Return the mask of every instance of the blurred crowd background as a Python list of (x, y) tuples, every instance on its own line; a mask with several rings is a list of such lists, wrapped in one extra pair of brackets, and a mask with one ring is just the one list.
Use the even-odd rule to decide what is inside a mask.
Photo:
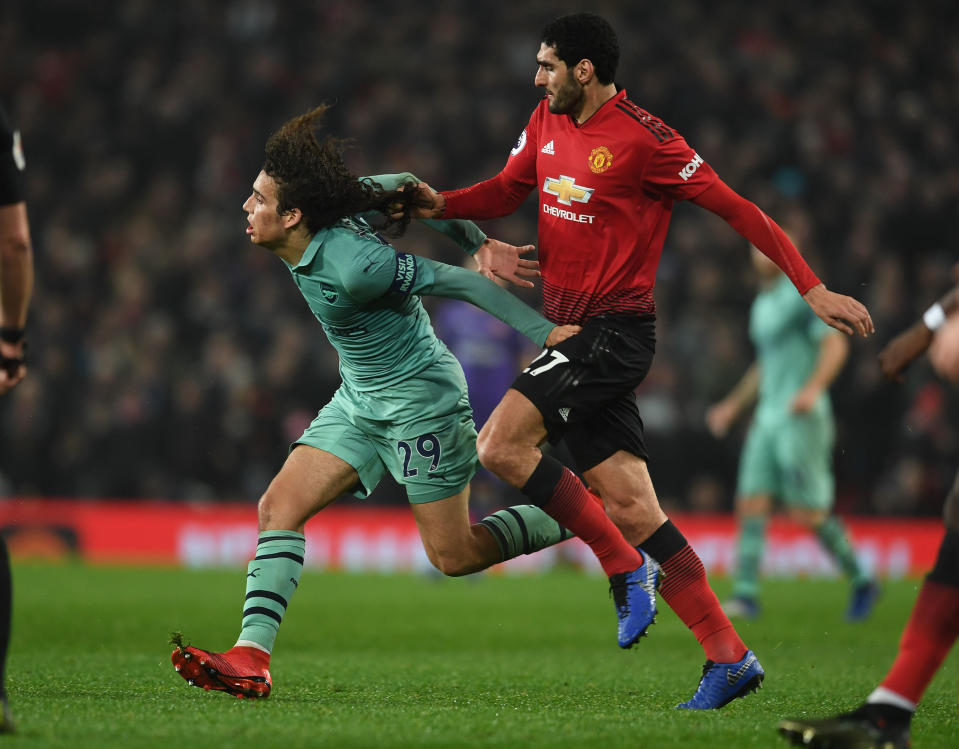
[[(213, 0), (202, 2), (6, 0), (0, 9), (0, 96), (23, 134), (37, 278), (29, 329), (30, 377), (0, 404), (0, 495), (256, 501), (286, 456), (287, 448), (338, 385), (337, 359), (281, 262), (247, 241), (242, 206), (261, 163), (264, 141), (283, 121), (323, 101), (333, 103), (328, 129), (355, 142), (348, 159), (358, 174), (411, 170), (438, 189), (462, 187), (497, 173), (541, 94), (532, 85), (539, 32), (546, 20), (584, 7), (562, 0), (515, 3), (454, 0), (399, 5), (371, 0)], [(959, 6), (954, 1), (810, 0), (806, 3), (684, 0), (661, 4), (593, 0), (587, 7), (608, 17), (619, 32), (622, 55), (617, 81), (633, 100), (679, 130), (728, 183), (787, 227), (829, 288), (856, 296), (872, 310), (877, 336), (853, 342), (850, 360), (832, 393), (838, 418), (836, 466), (841, 512), (935, 514), (957, 465), (957, 396), (920, 361), (900, 386), (882, 382), (876, 360), (879, 349), (950, 286), (959, 243)], [(652, 450), (651, 471), (664, 505), (676, 509), (730, 509), (742, 429), (718, 442), (704, 429), (704, 410), (734, 384), (752, 359), (745, 319), (755, 288), (745, 241), (719, 219), (693, 206), (679, 205), (667, 240), (657, 286), (659, 348), (651, 375), (638, 392)], [(531, 351), (523, 342), (454, 305), (429, 299), (432, 317), (467, 366), (480, 421)], [(530, 199), (515, 217), (482, 225), (489, 234), (519, 245), (535, 241), (535, 201)], [(450, 262), (461, 262), (462, 252), (415, 226), (397, 245)], [(372, 498), (378, 503), (404, 502), (398, 486), (387, 482)]]

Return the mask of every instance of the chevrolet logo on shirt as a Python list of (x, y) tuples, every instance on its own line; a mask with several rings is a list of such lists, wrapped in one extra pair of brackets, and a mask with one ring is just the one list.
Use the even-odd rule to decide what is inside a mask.
[(555, 196), (560, 204), (571, 206), (573, 201), (583, 203), (587, 203), (590, 199), (595, 189), (576, 185), (574, 178), (563, 175), (558, 179), (547, 177), (542, 188), (543, 192)]

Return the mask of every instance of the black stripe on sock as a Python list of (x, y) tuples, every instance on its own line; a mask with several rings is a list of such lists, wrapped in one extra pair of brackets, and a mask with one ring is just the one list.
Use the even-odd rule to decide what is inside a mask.
[(263, 590), (255, 590), (247, 593), (245, 600), (249, 600), (252, 598), (265, 598), (276, 602), (282, 605), (285, 610), (288, 605), (288, 601), (281, 596), (271, 591)]
[(304, 562), (304, 558), (302, 555), (298, 555), (291, 552), (276, 552), (278, 553), (266, 554), (259, 554), (254, 557), (255, 560), (271, 559), (278, 558), (286, 558), (297, 562), (302, 565)]
[(251, 607), (244, 610), (242, 615), (244, 618), (253, 614), (261, 614), (269, 617), (275, 620), (279, 624), (282, 620), (282, 616), (274, 611), (264, 607)]
[(668, 560), (687, 546), (687, 541), (683, 535), (670, 520), (667, 520), (647, 539), (637, 546), (643, 551), (662, 565)]
[(508, 507), (504, 509), (515, 518), (518, 524), (522, 534), (522, 544), (523, 554), (527, 554), (531, 553), (528, 532), (525, 522), (520, 514), (512, 507)]
[(552, 499), (554, 491), (564, 476), (564, 465), (554, 458), (548, 455), (542, 455), (533, 472), (520, 491), (532, 501), (530, 503), (542, 509)]
[(276, 537), (263, 538), (257, 541), (257, 546), (275, 541), (292, 541), (304, 543), (305, 539), (303, 537), (295, 536), (274, 536)]
[(498, 528), (496, 523), (492, 517), (481, 519), (480, 524), (484, 525), (490, 531), (500, 548), (502, 560), (506, 560), (509, 549), (506, 538), (502, 531)]
[(557, 521), (557, 525), (560, 535), (560, 540), (563, 541), (573, 537), (575, 534), (570, 531)]

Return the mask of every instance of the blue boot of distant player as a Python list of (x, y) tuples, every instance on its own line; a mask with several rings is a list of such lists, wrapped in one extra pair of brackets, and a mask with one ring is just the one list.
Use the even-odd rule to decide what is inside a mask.
[(752, 650), (747, 650), (745, 656), (739, 661), (732, 663), (717, 663), (707, 660), (703, 669), (703, 675), (696, 693), (691, 699), (677, 706), (677, 709), (705, 710), (721, 708), (734, 699), (744, 697), (761, 687), (765, 672)]
[(861, 621), (869, 617), (880, 595), (880, 589), (877, 583), (872, 580), (864, 584), (856, 586), (853, 589), (849, 605), (845, 617), (848, 622)]
[(624, 649), (630, 648), (646, 633), (648, 628), (655, 620), (656, 612), (656, 591), (658, 587), (661, 571), (659, 563), (644, 553), (642, 566), (631, 572), (616, 574), (609, 577), (611, 593), (616, 607), (618, 619), (618, 645)]
[(760, 605), (755, 599), (743, 596), (735, 596), (721, 606), (724, 612), (730, 619), (736, 618), (748, 620), (754, 620), (758, 618), (761, 612)]

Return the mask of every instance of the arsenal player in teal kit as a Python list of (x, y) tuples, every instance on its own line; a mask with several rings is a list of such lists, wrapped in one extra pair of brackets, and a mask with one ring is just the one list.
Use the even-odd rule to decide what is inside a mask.
[[(656, 571), (593, 501), (572, 508), (568, 501), (504, 508), (473, 524), (468, 515), (469, 483), (476, 469), (475, 432), (462, 368), (435, 334), (419, 297), (428, 294), (467, 301), (496, 316), (539, 345), (550, 346), (578, 333), (578, 326), (554, 325), (483, 275), (394, 249), (369, 222), (414, 199), (405, 174), (358, 178), (344, 166), (339, 139), (320, 131), (325, 105), (286, 122), (267, 142), (265, 162), (244, 205), (250, 240), (280, 258), (337, 352), (343, 383), (299, 438), (258, 504), (259, 534), (254, 558), (249, 563), (240, 633), (235, 646), (221, 653), (186, 645), (177, 634), (171, 660), (178, 673), (192, 685), (241, 697), (264, 698), (273, 690), (269, 664), (279, 628), (300, 579), (306, 554), (305, 523), (347, 490), (365, 498), (388, 472), (405, 487), (428, 559), (447, 576), (465, 575), (560, 542), (574, 533), (592, 548), (616, 592), (618, 644), (629, 648), (654, 620)], [(513, 267), (524, 250), (491, 240), (467, 222), (443, 221), (433, 225), (487, 265), (513, 254)], [(522, 282), (521, 276), (537, 273), (531, 261), (520, 261), (523, 271), (497, 273), (502, 279)], [(400, 232), (406, 220), (393, 218), (378, 226), (387, 234)], [(569, 492), (586, 489), (574, 476)]]
[(659, 592), (692, 631), (705, 650), (707, 662), (696, 694), (680, 708), (716, 709), (760, 686), (765, 671), (735, 632), (709, 585), (700, 559), (659, 507), (646, 465), (648, 455), (634, 393), (650, 367), (655, 346), (654, 277), (675, 201), (689, 200), (721, 216), (782, 269), (821, 319), (846, 333), (870, 334), (874, 328), (866, 308), (854, 299), (827, 291), (774, 221), (723, 183), (706, 161), (673, 128), (641, 108), (613, 82), (620, 52), (615, 33), (607, 21), (590, 13), (559, 17), (543, 29), (534, 83), (545, 92), (499, 175), (471, 187), (437, 194), (421, 184), (418, 195), (431, 206), (413, 213), (416, 217), (485, 219), (511, 214), (533, 190), (538, 191), (538, 243), (546, 318), (584, 326), (580, 334), (548, 349), (518, 377), (480, 433), (477, 447), (482, 465), (521, 490), (536, 504), (581, 501), (569, 497), (569, 469), (537, 448), (544, 439), (564, 440), (591, 490), (595, 492), (626, 538), (662, 567), (664, 578)]

